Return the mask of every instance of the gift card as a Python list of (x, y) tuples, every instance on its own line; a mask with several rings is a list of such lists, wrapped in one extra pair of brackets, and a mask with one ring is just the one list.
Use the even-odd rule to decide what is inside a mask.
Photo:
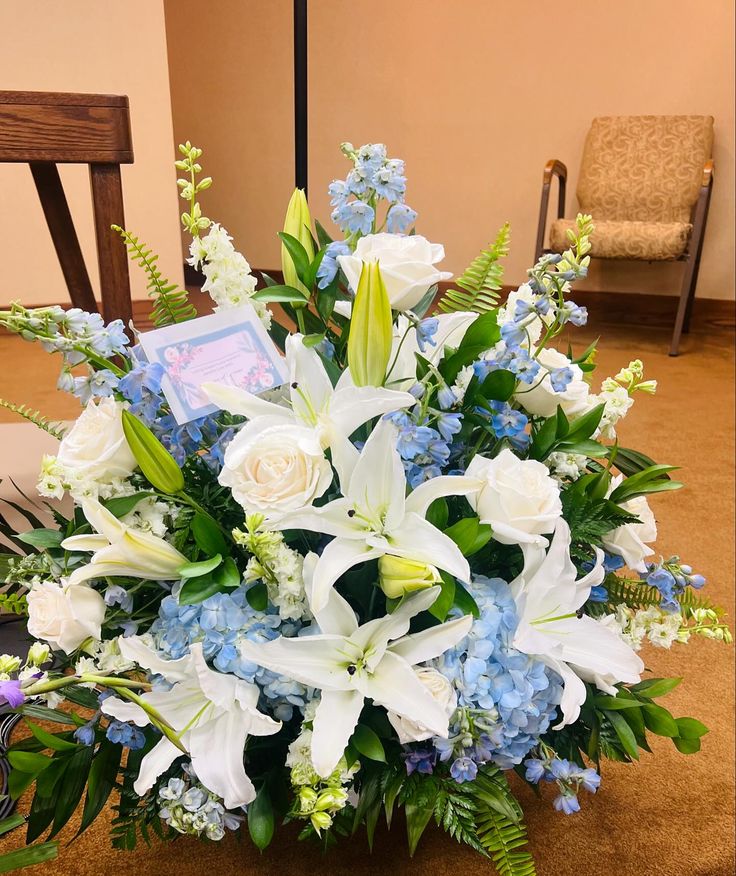
[(139, 335), (139, 341), (149, 361), (161, 363), (165, 372), (161, 388), (179, 425), (218, 411), (218, 407), (211, 403), (200, 387), (204, 383), (215, 382), (257, 393), (283, 385), (288, 375), (284, 358), (271, 339), (253, 308), (248, 304), (147, 332)]

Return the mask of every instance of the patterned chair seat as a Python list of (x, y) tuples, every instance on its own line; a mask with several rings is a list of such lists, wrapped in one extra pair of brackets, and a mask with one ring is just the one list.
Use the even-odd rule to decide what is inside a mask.
[[(595, 230), (591, 238), (591, 256), (599, 258), (656, 261), (674, 260), (679, 258), (685, 253), (692, 228), (690, 223), (678, 222), (616, 221), (597, 220), (594, 214)], [(550, 225), (550, 249), (556, 252), (562, 252), (570, 246), (566, 231), (575, 227), (574, 220), (558, 219)]]

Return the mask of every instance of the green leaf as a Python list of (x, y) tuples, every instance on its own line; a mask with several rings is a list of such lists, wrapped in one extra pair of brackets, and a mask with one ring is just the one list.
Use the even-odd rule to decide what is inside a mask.
[(661, 464), (655, 464), (625, 479), (612, 493), (610, 497), (612, 501), (619, 503), (638, 495), (643, 495), (642, 490), (649, 492), (651, 487), (657, 487), (663, 484), (674, 484), (669, 478), (668, 472), (675, 470), (676, 466)]
[(222, 555), (218, 553), (217, 554), (205, 560), (198, 562), (187, 563), (183, 565), (177, 570), (177, 574), (182, 578), (196, 578), (207, 574), (217, 568), (223, 561)]
[(91, 766), (93, 754), (93, 747), (82, 745), (72, 754), (68, 758), (67, 768), (64, 773), (63, 781), (59, 782), (55, 805), (53, 824), (49, 839), (54, 838), (67, 823), (72, 816), (81, 799), (87, 780)]
[(441, 590), (439, 595), (435, 601), (427, 611), (442, 622), (446, 619), (447, 615), (454, 604), (456, 584), (454, 578), (449, 574), (441, 572)]
[(131, 495), (119, 497), (107, 500), (104, 505), (107, 510), (117, 518), (122, 518), (132, 511), (143, 499), (157, 495), (149, 491), (141, 491)]
[(653, 699), (663, 696), (675, 689), (682, 681), (681, 677), (673, 678), (654, 678), (643, 681), (629, 688), (631, 692), (640, 695)]
[(172, 456), (148, 427), (128, 411), (123, 409), (122, 414), (123, 431), (132, 453), (145, 477), (157, 490), (170, 495), (174, 495), (184, 490), (184, 479), (180, 468)]
[(20, 826), (25, 824), (25, 819), (19, 812), (0, 821), (0, 836)]
[(497, 311), (491, 311), (480, 316), (468, 327), (456, 352), (443, 360), (439, 368), (440, 372), (448, 385), (454, 383), (458, 373), (465, 366), (470, 364), (495, 345), (500, 338), (500, 330), (497, 323)]
[(612, 725), (615, 732), (623, 748), (630, 757), (635, 760), (639, 760), (639, 751), (637, 742), (633, 731), (622, 715), (615, 711), (607, 710), (604, 713)]
[(306, 270), (303, 281), (305, 286), (308, 290), (312, 290), (315, 284), (317, 272), (325, 254), (324, 250), (318, 251)]
[(620, 710), (634, 708), (639, 708), (643, 705), (640, 701), (623, 697), (599, 696), (593, 697), (593, 704), (596, 708), (603, 709)]
[(550, 417), (544, 421), (535, 434), (530, 449), (530, 458), (539, 461), (544, 460), (551, 450), (555, 442), (557, 423), (557, 417)]
[(390, 828), (393, 814), (393, 810), (395, 802), (405, 782), (405, 776), (399, 772), (392, 777), (387, 784), (384, 793), (384, 805), (387, 827)]
[(680, 736), (681, 737), (674, 737), (672, 740), (679, 752), (683, 754), (693, 754), (699, 752), (701, 749), (701, 743), (699, 738), (691, 739), (684, 738)]
[(215, 570), (214, 575), (215, 580), (222, 588), (231, 588), (238, 587), (242, 581), (242, 577), (233, 559), (227, 556), (222, 565)]
[[(310, 264), (310, 259), (305, 248), (297, 238), (290, 234), (285, 232), (278, 232), (278, 235), (291, 257), (299, 279), (303, 282)], [(306, 300), (302, 294), (301, 301)]]
[(227, 552), (227, 544), (223, 534), (216, 522), (207, 515), (197, 512), (191, 520), (190, 529), (196, 544), (209, 558), (219, 554), (224, 556)]
[(445, 530), (445, 534), (453, 540), (466, 558), (480, 551), (490, 541), (492, 534), (492, 529), (490, 525), (480, 523), (479, 517), (468, 517), (460, 520)]
[(257, 611), (265, 611), (268, 606), (268, 596), (266, 584), (263, 582), (258, 582), (248, 589), (246, 593), (246, 598), (250, 606)]
[(18, 533), (17, 538), (22, 542), (40, 548), (52, 548), (59, 547), (65, 536), (59, 530), (44, 528), (32, 530), (24, 533)]
[(477, 618), (480, 616), (480, 610), (474, 598), (466, 589), (461, 582), (456, 581), (455, 596), (455, 605), (465, 614), (471, 614)]
[(314, 223), (320, 248), (326, 248), (329, 244), (333, 242), (333, 239), (318, 220), (315, 218)]
[(516, 376), (510, 371), (504, 369), (500, 369), (490, 373), (477, 388), (476, 393), (486, 399), (490, 400), (503, 402), (508, 400), (513, 394), (516, 388), (517, 382)]
[(678, 726), (675, 720), (668, 710), (656, 704), (651, 703), (649, 704), (644, 704), (642, 708), (645, 726), (653, 733), (660, 736), (671, 737), (675, 737), (679, 735), (679, 731)]
[(222, 591), (222, 586), (215, 578), (214, 573), (200, 576), (186, 581), (183, 585), (178, 596), (178, 600), (181, 605), (192, 605), (201, 603), (206, 599), (215, 594)]
[(39, 726), (30, 721), (26, 720), (26, 724), (35, 738), (47, 748), (58, 751), (68, 751), (78, 749), (78, 744), (62, 739), (58, 736), (48, 732)]
[(602, 458), (607, 456), (609, 451), (608, 447), (596, 441), (589, 439), (574, 441), (569, 441), (567, 438), (563, 441), (559, 442), (554, 445), (554, 450), (560, 452), (578, 454), (593, 458)]
[(248, 805), (247, 814), (247, 823), (250, 836), (257, 848), (262, 851), (269, 845), (273, 837), (275, 829), (275, 817), (273, 807), (267, 787), (265, 782), (259, 790), (254, 801)]
[(425, 516), (427, 521), (437, 528), (443, 530), (447, 524), (449, 513), (448, 505), (446, 499), (440, 497), (432, 502), (429, 507)]
[(386, 763), (386, 759), (383, 745), (379, 737), (374, 731), (364, 724), (359, 723), (356, 727), (350, 739), (350, 744), (362, 755), (372, 760)]
[(622, 473), (628, 477), (656, 464), (651, 458), (640, 452), (627, 448), (618, 447), (616, 457), (616, 466)]
[(265, 288), (254, 293), (251, 297), (254, 300), (267, 303), (272, 302), (290, 302), (304, 305), (308, 300), (304, 293), (294, 287), (286, 285), (278, 285)]
[(37, 845), (18, 849), (0, 855), (0, 873), (13, 873), (21, 869), (56, 859), (58, 855), (58, 842), (46, 842)]
[(33, 784), (37, 777), (32, 773), (27, 773), (13, 768), (10, 773), (7, 780), (7, 792), (9, 797), (13, 800), (18, 800), (25, 791)]
[(572, 422), (565, 437), (567, 442), (581, 441), (590, 437), (595, 431), (599, 425), (605, 409), (605, 404), (600, 404)]
[(10, 750), (7, 754), (7, 760), (14, 769), (36, 776), (51, 765), (52, 758), (43, 754), (31, 752)]
[(100, 814), (116, 783), (123, 750), (123, 746), (105, 741), (99, 747), (90, 769), (86, 795), (80, 827), (77, 834), (78, 837), (96, 818)]
[(419, 842), (424, 831), (432, 816), (434, 807), (434, 799), (430, 804), (422, 803), (417, 803), (410, 800), (405, 803), (405, 810), (407, 825), (407, 833), (410, 857), (413, 857)]
[(709, 732), (708, 727), (695, 718), (689, 717), (681, 717), (675, 719), (678, 729), (679, 735), (682, 739), (689, 740), (693, 740), (698, 739)]

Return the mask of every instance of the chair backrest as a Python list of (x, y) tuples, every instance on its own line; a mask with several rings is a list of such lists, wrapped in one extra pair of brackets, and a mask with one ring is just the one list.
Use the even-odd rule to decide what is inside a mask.
[(0, 91), (0, 162), (22, 162), (45, 161), (57, 163), (97, 163), (128, 164), (134, 161), (130, 127), (128, 97), (117, 95), (35, 92)]
[(713, 116), (626, 116), (622, 117), (599, 117), (594, 119), (585, 141), (577, 192), (580, 209), (604, 220), (665, 222), (689, 222), (692, 207), (698, 196), (704, 164), (711, 157), (713, 140)]

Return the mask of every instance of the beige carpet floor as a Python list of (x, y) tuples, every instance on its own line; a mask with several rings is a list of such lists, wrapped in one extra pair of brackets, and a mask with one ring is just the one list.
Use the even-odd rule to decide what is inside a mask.
[[(582, 813), (568, 818), (553, 812), (549, 792), (538, 799), (521, 786), (518, 793), (525, 809), (540, 876), (723, 876), (734, 873), (734, 648), (699, 639), (669, 652), (651, 649), (643, 655), (655, 675), (683, 675), (683, 684), (664, 702), (677, 715), (694, 715), (711, 727), (699, 756), (682, 756), (667, 740), (653, 739), (653, 757), (644, 753), (639, 765), (604, 765), (602, 788), (595, 798), (584, 796)], [(619, 432), (622, 444), (640, 449), (660, 462), (679, 464), (687, 489), (653, 499), (660, 530), (659, 549), (665, 556), (677, 552), (708, 579), (708, 594), (734, 612), (734, 400), (733, 341), (729, 334), (693, 334), (685, 339), (679, 359), (667, 358), (667, 331), (595, 327), (603, 339), (597, 379), (613, 373), (635, 355), (645, 360), (647, 376), (659, 378), (661, 391), (653, 398), (640, 398)], [(296, 842), (293, 830), (279, 835), (272, 848), (261, 856), (247, 841), (231, 836), (219, 844), (181, 840), (170, 846), (141, 847), (133, 853), (113, 852), (108, 845), (106, 814), (74, 844), (62, 848), (58, 862), (26, 872), (33, 875), (96, 876), (103, 874), (276, 874), (319, 873), (356, 876), (371, 874), (492, 874), (493, 866), (433, 828), (428, 830), (412, 863), (407, 856), (403, 824), (397, 818), (391, 831), (379, 829), (372, 857), (362, 836), (345, 841), (326, 857), (314, 846)], [(0, 338), (0, 396), (40, 407), (46, 415), (62, 418), (75, 415), (69, 400), (52, 390), (56, 369), (50, 357), (13, 339)], [(595, 336), (587, 329), (575, 332), (573, 342), (581, 347)], [(17, 831), (4, 841), (7, 849), (23, 840)], [(12, 470), (12, 460), (0, 460), (0, 476)], [(10, 420), (0, 409), (0, 421)]]

